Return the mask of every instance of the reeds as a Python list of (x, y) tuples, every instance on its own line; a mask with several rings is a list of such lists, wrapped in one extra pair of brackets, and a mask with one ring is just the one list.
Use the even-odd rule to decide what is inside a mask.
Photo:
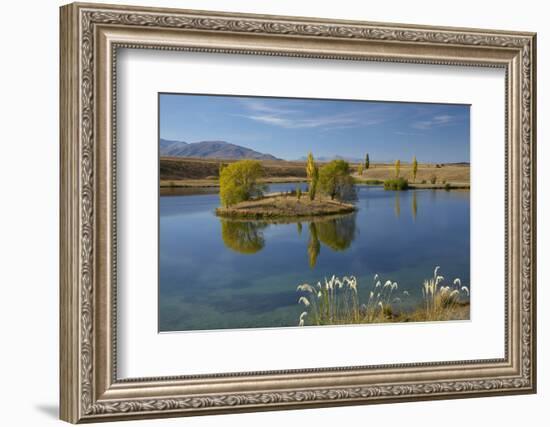
[(357, 279), (353, 276), (346, 276), (341, 279), (333, 275), (329, 280), (324, 279), (324, 283), (318, 282), (316, 286), (312, 286), (306, 283), (298, 286), (297, 290), (302, 293), (298, 300), (305, 310), (300, 316), (299, 325), (303, 327), (306, 316), (310, 324), (321, 325), (331, 325), (381, 322), (388, 321), (388, 317), (392, 316), (394, 305), (399, 303), (401, 299), (395, 296), (399, 285), (395, 282), (387, 281), (383, 285), (376, 274), (372, 286), (365, 303), (360, 304), (359, 300)]
[(424, 281), (422, 288), (422, 293), (424, 301), (424, 320), (428, 321), (447, 320), (451, 318), (463, 301), (464, 297), (469, 297), (470, 293), (468, 287), (462, 286), (460, 278), (456, 278), (451, 285), (444, 285), (445, 278), (437, 273), (441, 267), (437, 266), (434, 270), (432, 278)]
[(399, 292), (399, 283), (388, 280), (383, 283), (377, 273), (374, 277), (370, 289), (366, 290), (367, 294), (362, 299), (366, 302), (360, 303), (360, 298), (357, 279), (353, 276), (346, 276), (341, 279), (333, 275), (329, 280), (325, 278), (323, 283), (319, 282), (314, 286), (305, 283), (298, 286), (297, 291), (301, 293), (297, 301), (304, 310), (299, 317), (299, 326), (303, 326), (307, 323), (313, 325), (336, 325), (370, 323), (449, 320), (460, 318), (465, 318), (465, 311), (461, 308), (467, 308), (469, 313), (469, 288), (462, 285), (460, 279), (455, 279), (451, 285), (444, 285), (444, 277), (438, 274), (440, 267), (436, 266), (432, 279), (425, 280), (421, 288), (423, 297), (419, 307), (409, 311), (403, 310), (403, 301), (410, 298), (409, 291)]

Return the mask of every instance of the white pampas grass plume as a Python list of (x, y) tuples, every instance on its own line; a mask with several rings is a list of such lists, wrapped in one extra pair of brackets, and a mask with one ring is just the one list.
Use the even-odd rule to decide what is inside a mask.
[(454, 285), (460, 287), (461, 287), (461, 280), (459, 278), (455, 278), (453, 282)]
[(302, 296), (301, 296), (298, 301), (298, 303), (303, 303), (305, 307), (308, 307), (310, 304), (309, 300), (306, 297)]
[(312, 286), (306, 283), (303, 284), (298, 286), (297, 289), (298, 291), (302, 291), (307, 292), (314, 293), (314, 290)]
[(304, 319), (307, 315), (309, 313), (305, 312), (302, 312), (299, 318), (299, 326), (304, 326)]
[(461, 290), (466, 293), (467, 296), (471, 296), (470, 295), (469, 289), (466, 286), (462, 286)]

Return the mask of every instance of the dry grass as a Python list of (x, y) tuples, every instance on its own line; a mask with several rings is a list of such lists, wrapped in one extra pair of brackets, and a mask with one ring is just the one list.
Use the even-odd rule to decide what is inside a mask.
[[(167, 157), (160, 157), (160, 187), (211, 187), (218, 186), (219, 170), (220, 164), (228, 164), (238, 160)], [(470, 164), (418, 164), (417, 179), (413, 183), (412, 174), (412, 166), (408, 164), (402, 164), (400, 170), (400, 176), (409, 180), (410, 186), (421, 188), (444, 188), (446, 183), (450, 183), (452, 188), (468, 188), (470, 181)], [(306, 180), (306, 162), (296, 161), (261, 161), (266, 175), (262, 182), (268, 183), (285, 182), (297, 182)], [(360, 182), (375, 181), (383, 181), (388, 179), (395, 178), (395, 168), (393, 164), (371, 163), (370, 168), (360, 176), (355, 173), (354, 178)], [(351, 166), (353, 170), (357, 171), (358, 165), (352, 162)], [(431, 185), (431, 179), (435, 176), (436, 180), (435, 185)], [(317, 162), (322, 166), (322, 162)]]
[[(175, 181), (205, 179), (210, 179), (217, 180), (219, 177), (219, 169), (221, 164), (229, 164), (238, 161), (237, 159), (225, 160), (227, 159), (206, 159), (194, 158), (172, 157), (160, 157), (160, 177), (161, 181)], [(265, 171), (266, 178), (273, 178), (290, 177), (301, 178), (302, 182), (306, 177), (306, 162), (274, 161), (260, 161)]]
[(340, 202), (326, 198), (318, 198), (310, 201), (306, 194), (299, 199), (294, 195), (267, 195), (262, 199), (245, 201), (226, 208), (221, 207), (216, 210), (216, 214), (220, 216), (232, 218), (252, 218), (256, 219), (267, 218), (281, 218), (306, 217), (321, 216), (348, 213), (356, 209), (354, 205)]
[[(434, 175), (437, 181), (434, 183), (444, 187), (445, 183), (453, 184), (456, 186), (469, 186), (470, 180), (470, 164), (444, 164), (440, 165), (432, 164), (419, 164), (416, 179), (417, 180), (413, 180), (412, 171), (412, 166), (402, 164), (400, 170), (400, 176), (408, 180), (410, 185), (419, 186), (424, 180), (426, 188)], [(395, 178), (395, 169), (394, 165), (386, 164), (371, 164), (371, 167), (363, 172), (362, 176), (354, 175), (355, 178), (361, 180), (378, 180), (382, 181)]]

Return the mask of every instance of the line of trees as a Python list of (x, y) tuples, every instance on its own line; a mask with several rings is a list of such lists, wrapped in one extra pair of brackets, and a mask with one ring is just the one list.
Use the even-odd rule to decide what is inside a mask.
[[(220, 164), (220, 198), (223, 206), (228, 207), (240, 202), (263, 196), (267, 186), (260, 183), (260, 179), (266, 175), (261, 163), (256, 160), (245, 159), (229, 164)], [(308, 196), (310, 200), (314, 200), (319, 192), (333, 200), (356, 200), (356, 195), (351, 166), (347, 161), (339, 159), (327, 163), (320, 167), (316, 163), (311, 151), (307, 157), (306, 172), (308, 183)], [(367, 152), (364, 163), (358, 164), (357, 173), (362, 176), (364, 170), (370, 169), (370, 158)], [(412, 164), (412, 177), (415, 182), (418, 170), (418, 163), (415, 155)], [(394, 164), (396, 180), (400, 175), (401, 163), (399, 159)]]

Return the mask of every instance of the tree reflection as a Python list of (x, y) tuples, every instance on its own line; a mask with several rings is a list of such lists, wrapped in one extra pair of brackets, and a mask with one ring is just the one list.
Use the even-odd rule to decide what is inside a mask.
[(318, 236), (321, 242), (330, 248), (336, 251), (342, 251), (348, 249), (355, 237), (356, 227), (356, 213), (352, 214), (317, 222)]
[(413, 191), (412, 202), (412, 211), (413, 221), (417, 220), (416, 219), (418, 206), (417, 205), (417, 192), (415, 191)]
[(400, 217), (401, 210), (400, 205), (400, 200), (399, 191), (395, 191), (395, 204), (394, 206), (396, 217)]
[[(315, 268), (322, 244), (335, 251), (343, 251), (349, 248), (355, 237), (356, 231), (356, 213), (323, 219), (316, 218), (310, 221), (308, 226), (309, 236), (307, 247), (308, 259), (310, 268)], [(263, 231), (270, 223), (265, 221), (239, 221), (220, 218), (222, 239), (226, 247), (236, 252), (244, 254), (255, 254), (264, 248), (265, 242)], [(296, 222), (296, 230), (299, 236), (303, 228), (301, 222)]]
[(268, 227), (266, 223), (254, 221), (235, 221), (224, 219), (220, 219), (221, 223), (222, 237), (224, 244), (229, 248), (237, 252), (245, 254), (253, 254), (261, 250), (265, 245), (265, 241), (262, 230)]
[(310, 269), (315, 267), (320, 250), (320, 242), (318, 237), (316, 224), (312, 221), (309, 225), (309, 233), (308, 249), (307, 247), (309, 263)]

